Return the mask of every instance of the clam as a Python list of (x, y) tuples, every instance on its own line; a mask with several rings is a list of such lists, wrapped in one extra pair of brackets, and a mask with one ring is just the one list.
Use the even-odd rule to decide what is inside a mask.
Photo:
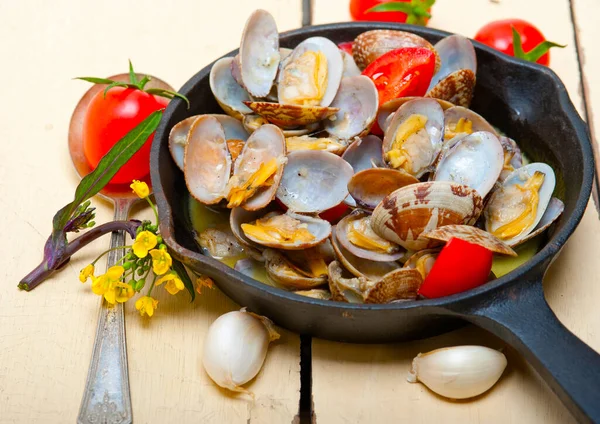
[(551, 167), (543, 163), (532, 163), (516, 170), (506, 177), (501, 186), (493, 192), (484, 212), (486, 230), (503, 241), (510, 246), (518, 245), (532, 232), (541, 220), (550, 202), (555, 186), (555, 176)]
[(230, 68), (231, 75), (240, 87), (244, 88), (244, 84), (242, 79), (241, 70), (240, 60), (240, 56), (238, 53), (233, 59), (231, 63)]
[(426, 249), (413, 253), (407, 260), (404, 265), (404, 268), (414, 269), (418, 270), (424, 280), (432, 269), (435, 262), (439, 254), (439, 249)]
[(241, 78), (245, 88), (253, 97), (266, 97), (270, 91), (278, 71), (280, 61), (279, 42), (279, 36), (275, 20), (271, 14), (264, 10), (255, 10), (247, 21), (244, 29), (240, 46), (239, 59)]
[(449, 140), (461, 133), (471, 134), (472, 132), (485, 131), (491, 133), (498, 138), (498, 135), (493, 126), (488, 123), (482, 116), (467, 108), (460, 106), (455, 106), (444, 111), (445, 125), (445, 140)]
[(213, 228), (207, 228), (198, 235), (196, 237), (197, 243), (202, 247), (203, 253), (220, 260), (231, 258), (238, 258), (242, 256), (244, 252), (243, 248), (231, 232), (228, 232)]
[[(249, 114), (244, 116), (242, 122), (243, 126), (247, 132), (251, 134), (261, 126), (264, 125), (269, 124), (269, 121), (265, 118), (257, 114)], [(318, 122), (307, 126), (294, 129), (284, 129), (282, 130), (285, 137), (296, 137), (306, 135), (318, 131), (319, 126)]]
[(169, 137), (169, 146), (170, 152), (177, 166), (183, 171), (184, 169), (184, 158), (188, 134), (192, 124), (199, 116), (211, 116), (217, 119), (224, 129), (225, 137), (228, 143), (228, 147), (234, 144), (243, 144), (247, 139), (249, 135), (239, 121), (227, 115), (221, 114), (214, 114), (210, 115), (196, 115), (185, 119), (174, 126), (171, 130)]
[(308, 150), (321, 150), (330, 152), (339, 155), (345, 151), (347, 144), (343, 141), (333, 137), (315, 137), (305, 135), (301, 136), (286, 137), (286, 146), (288, 152)]
[(226, 195), (227, 184), (230, 176), (232, 163), (230, 154), (227, 146), (225, 134), (223, 127), (215, 117), (209, 116), (201, 116), (193, 122), (188, 133), (187, 146), (185, 150), (184, 167), (185, 182), (190, 193), (195, 199), (205, 204), (215, 204), (221, 201)]
[(260, 218), (276, 211), (276, 207), (270, 205), (264, 209), (253, 211), (249, 211), (243, 208), (239, 207), (232, 209), (229, 218), (230, 227), (233, 234), (249, 255), (256, 260), (263, 261), (262, 252), (265, 248), (262, 244), (256, 243), (247, 237), (242, 230), (242, 224), (253, 222)]
[(447, 225), (423, 234), (424, 237), (434, 240), (448, 242), (453, 238), (461, 239), (470, 243), (476, 244), (496, 253), (512, 256), (517, 256), (517, 253), (509, 246), (491, 234), (476, 227), (465, 225)]
[(294, 151), (288, 154), (288, 162), (284, 171), (277, 193), (277, 198), (287, 207), (294, 212), (313, 213), (321, 212), (339, 204), (345, 199), (348, 194), (347, 185), (353, 174), (353, 169), (346, 161), (334, 154), (319, 150)]
[(331, 106), (339, 109), (337, 113), (324, 122), (324, 126), (329, 134), (340, 139), (348, 140), (368, 133), (377, 115), (379, 101), (376, 87), (372, 80), (365, 76), (360, 75), (358, 76), (343, 78), (336, 96), (332, 101)]
[[(420, 97), (403, 97), (401, 98), (393, 99), (386, 102), (380, 106), (377, 118), (377, 122), (381, 130), (385, 132), (388, 126), (391, 121), (393, 115), (398, 109), (401, 106), (405, 103), (411, 100), (417, 99)], [(454, 106), (455, 105), (444, 100), (439, 99), (435, 99), (444, 111)]]
[(224, 111), (229, 115), (233, 117), (241, 120), (244, 114), (251, 113), (251, 110), (242, 102), (250, 100), (250, 97), (244, 88), (238, 84), (232, 75), (231, 67), (234, 60), (231, 56), (217, 60), (212, 67), (210, 73), (209, 82), (211, 90), (216, 100)]
[(434, 181), (451, 181), (476, 189), (483, 199), (491, 190), (499, 177), (504, 165), (504, 151), (497, 137), (492, 133), (481, 131), (470, 134), (463, 133), (448, 142), (444, 147), (433, 178)]
[(503, 181), (511, 173), (515, 170), (523, 166), (523, 157), (520, 149), (516, 142), (511, 138), (500, 136), (499, 140), (504, 150), (504, 162), (503, 169), (500, 176), (500, 180)]
[(541, 234), (548, 228), (557, 220), (564, 210), (564, 203), (557, 198), (553, 197), (550, 201), (548, 205), (544, 214), (534, 229), (526, 236), (522, 239), (516, 244), (521, 244)]
[(473, 95), (476, 79), (477, 62), (476, 61), (476, 54), (473, 46), (469, 39), (460, 35), (453, 35), (440, 40), (434, 47), (439, 54), (442, 65), (433, 77), (427, 92), (426, 96), (446, 100), (456, 105), (467, 107), (470, 105)]
[(354, 40), (353, 49), (354, 60), (360, 69), (364, 69), (372, 62), (387, 52), (404, 47), (421, 47), (432, 51), (436, 57), (436, 72), (441, 64), (439, 54), (428, 41), (418, 35), (403, 31), (391, 30), (372, 30), (361, 34)]
[(408, 185), (418, 183), (418, 179), (402, 170), (386, 168), (373, 168), (363, 170), (353, 175), (348, 184), (348, 191), (359, 207), (372, 210), (388, 195), (395, 190)]
[(288, 210), (287, 214), (274, 212), (269, 214), (250, 223), (242, 223), (240, 227), (246, 238), (262, 246), (286, 250), (298, 250), (305, 249), (316, 246), (326, 240), (331, 235), (331, 225), (326, 221), (316, 217), (297, 214)]
[(333, 115), (338, 112), (337, 108), (317, 106), (297, 105), (284, 104), (269, 102), (252, 101), (243, 103), (254, 112), (274, 124), (285, 129), (293, 129), (297, 127), (314, 124), (323, 120)]
[(331, 294), (328, 290), (320, 289), (310, 289), (312, 290), (307, 290), (295, 291), (296, 294), (303, 296), (321, 300), (333, 300), (330, 298), (332, 298)]
[(421, 275), (417, 270), (411, 269), (397, 269), (387, 274), (380, 279), (375, 281), (360, 277), (353, 277), (347, 274), (336, 260), (329, 265), (329, 286), (332, 296), (332, 300), (353, 303), (364, 303), (379, 304), (388, 303), (397, 300), (412, 300), (416, 299), (418, 289), (422, 283), (422, 279)]
[(336, 226), (336, 236), (339, 243), (348, 251), (360, 258), (381, 262), (390, 261), (396, 261), (402, 258), (405, 253), (404, 249), (394, 243), (384, 239), (379, 236), (372, 230), (370, 221), (371, 219), (370, 215), (363, 211), (357, 210), (343, 218)]
[(342, 51), (343, 62), (344, 64), (343, 78), (347, 77), (351, 77), (361, 75), (361, 71), (356, 64), (352, 55), (344, 51)]
[(390, 272), (400, 268), (401, 266), (396, 262), (380, 262), (358, 257), (346, 249), (340, 242), (337, 233), (337, 226), (332, 227), (331, 241), (337, 260), (342, 263), (347, 270), (357, 277), (363, 277), (372, 280), (378, 280)]
[(327, 282), (327, 268), (325, 264), (323, 271), (315, 275), (310, 269), (305, 269), (297, 266), (286, 258), (283, 254), (273, 249), (266, 249), (263, 253), (267, 275), (278, 284), (288, 289), (295, 290), (305, 290), (320, 286)]
[(403, 170), (417, 178), (432, 170), (432, 166), (442, 149), (444, 121), (443, 111), (438, 102), (432, 99), (419, 98), (405, 103), (398, 109), (385, 133), (383, 144), (384, 159), (391, 168)]
[(257, 210), (264, 207), (273, 200), (282, 175), (286, 159), (285, 139), (281, 130), (273, 125), (264, 125), (254, 132), (247, 140), (239, 157), (236, 161), (233, 175), (227, 185), (227, 199), (229, 208), (241, 206), (249, 210)]
[(483, 209), (483, 200), (476, 190), (456, 183), (443, 181), (433, 181), (406, 186), (391, 193), (375, 208), (371, 220), (371, 226), (378, 235), (388, 240), (396, 243), (409, 250), (420, 250), (434, 247), (440, 243), (426, 238), (422, 234), (445, 225), (458, 224), (473, 225), (477, 220)]
[(355, 173), (357, 173), (363, 170), (378, 167), (384, 167), (385, 165), (382, 153), (382, 140), (378, 137), (374, 135), (369, 135), (349, 145), (341, 157), (351, 165)]
[(281, 68), (279, 72), (277, 88), (278, 92), (278, 100), (281, 104), (290, 105), (321, 107), (328, 107), (335, 97), (341, 82), (344, 66), (344, 62), (340, 49), (329, 39), (322, 37), (312, 37), (302, 41), (281, 64)]

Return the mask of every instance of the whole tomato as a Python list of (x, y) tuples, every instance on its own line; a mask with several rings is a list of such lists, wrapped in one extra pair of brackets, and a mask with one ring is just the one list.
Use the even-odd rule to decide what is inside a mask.
[[(426, 25), (430, 16), (430, 9), (435, 0), (350, 0), (350, 12), (353, 20), (360, 21), (378, 21), (408, 23)], [(397, 11), (386, 11), (378, 12), (374, 11), (368, 12), (369, 9), (387, 3), (393, 3), (393, 8)]]
[[(105, 96), (103, 91), (97, 93), (90, 102), (85, 116), (83, 128), (83, 136), (84, 154), (89, 164), (93, 169), (97, 166), (100, 160), (112, 147), (118, 141), (153, 112), (165, 108), (168, 103), (168, 99), (150, 94), (136, 88), (113, 87), (108, 90)], [(128, 183), (135, 179), (140, 179), (149, 174), (149, 157), (153, 135), (151, 135), (140, 149), (116, 174), (111, 181), (112, 184), (119, 184)]]
[[(548, 66), (550, 62), (550, 58), (549, 49), (553, 47), (564, 47), (564, 46), (548, 41), (539, 29), (529, 22), (519, 19), (507, 19), (488, 23), (477, 32), (475, 39), (476, 40), (492, 47), (506, 54)], [(515, 39), (518, 43), (515, 49)]]

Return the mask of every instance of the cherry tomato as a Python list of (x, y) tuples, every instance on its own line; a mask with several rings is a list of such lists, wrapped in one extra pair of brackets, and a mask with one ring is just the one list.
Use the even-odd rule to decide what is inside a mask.
[(354, 42), (350, 41), (349, 42), (345, 42), (338, 44), (338, 47), (343, 51), (350, 54), (351, 55), (353, 54), (353, 50), (352, 52)]
[[(512, 27), (516, 30), (521, 38), (523, 52), (528, 53), (546, 41), (545, 37), (539, 29), (529, 22), (519, 19), (507, 19), (488, 23), (477, 32), (475, 39), (500, 51), (506, 54), (519, 57), (514, 51)], [(554, 43), (550, 43), (544, 47), (545, 54), (537, 59), (536, 62), (543, 65), (549, 65), (550, 61), (550, 56), (548, 50), (552, 47), (560, 47)]]
[[(117, 142), (153, 112), (165, 108), (168, 103), (168, 99), (150, 94), (137, 89), (118, 87), (113, 87), (105, 95), (102, 90), (94, 96), (89, 105), (84, 119), (83, 140), (85, 157), (92, 168), (96, 167), (101, 159), (110, 149)], [(149, 160), (151, 145), (154, 134), (152, 134), (141, 148), (116, 174), (111, 181), (112, 184), (130, 183), (134, 179), (141, 179), (149, 174)]]
[(333, 224), (337, 223), (341, 218), (345, 215), (349, 208), (346, 204), (342, 202), (336, 206), (324, 211), (319, 214), (319, 217)]
[(360, 21), (375, 21), (396, 22), (405, 23), (408, 19), (409, 23), (418, 23), (424, 25), (428, 22), (428, 18), (420, 16), (420, 14), (411, 14), (416, 21), (417, 22), (411, 22), (407, 13), (403, 12), (366, 12), (370, 9), (380, 4), (393, 1), (412, 4), (413, 0), (350, 0), (350, 13), (353, 20)]
[(425, 96), (435, 70), (435, 56), (433, 52), (425, 48), (403, 47), (389, 52), (376, 59), (363, 71), (363, 75), (370, 77), (374, 82), (379, 92), (379, 105), (396, 98), (411, 96)]
[(487, 282), (492, 266), (493, 252), (481, 246), (454, 237), (442, 249), (431, 270), (419, 290), (419, 294), (429, 298), (437, 298), (462, 292), (479, 286)]

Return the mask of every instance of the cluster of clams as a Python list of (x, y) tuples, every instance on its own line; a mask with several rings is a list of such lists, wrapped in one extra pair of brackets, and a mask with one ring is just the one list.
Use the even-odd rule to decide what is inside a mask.
[[(236, 270), (251, 275), (258, 269), (265, 269), (269, 279), (280, 286), (307, 296), (346, 302), (383, 303), (415, 299), (443, 244), (455, 236), (483, 246), (499, 254), (516, 255), (513, 248), (543, 231), (562, 214), (563, 202), (552, 197), (556, 179), (551, 167), (542, 163), (526, 163), (515, 141), (502, 136), (482, 117), (468, 108), (475, 87), (476, 59), (470, 40), (454, 34), (434, 45), (416, 35), (399, 31), (375, 30), (360, 35), (354, 42), (353, 56), (340, 50), (332, 41), (322, 37), (307, 38), (292, 50), (279, 47), (279, 37), (274, 18), (260, 9), (250, 16), (243, 33), (239, 54), (215, 62), (210, 75), (210, 89), (226, 114), (192, 116), (174, 126), (169, 140), (172, 157), (184, 173), (189, 193), (199, 202), (230, 212), (230, 232), (210, 228), (196, 237), (204, 252), (219, 259), (246, 256), (235, 264)], [(436, 72), (425, 97), (396, 99), (380, 105), (375, 84), (360, 71), (382, 54), (397, 48), (410, 46), (430, 48), (436, 55)], [(349, 211), (333, 226), (319, 214), (345, 202)], [(383, 132), (383, 139), (369, 133), (375, 121)]]

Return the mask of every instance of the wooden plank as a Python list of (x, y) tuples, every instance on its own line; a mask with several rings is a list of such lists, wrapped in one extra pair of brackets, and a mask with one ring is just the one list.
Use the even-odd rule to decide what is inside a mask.
[[(0, 229), (4, 243), (1, 272), (3, 288), (0, 292), (0, 421), (8, 423), (52, 423), (75, 422), (90, 360), (98, 308), (98, 297), (78, 281), (79, 270), (108, 246), (108, 237), (94, 242), (71, 262), (66, 269), (31, 293), (18, 292), (16, 283), (39, 262), (54, 212), (71, 200), (78, 179), (72, 169), (67, 150), (67, 130), (72, 109), (89, 84), (71, 79), (79, 75), (103, 76), (126, 71), (129, 57), (139, 71), (157, 74), (177, 88), (208, 63), (238, 45), (245, 20), (256, 7), (272, 11), (281, 31), (301, 26), (300, 0), (265, 0), (235, 3), (235, 11), (227, 4), (217, 5), (207, 0), (191, 2), (182, 0), (168, 2), (152, 0), (141, 3), (112, 0), (104, 2), (57, 0), (52, 2), (26, 1), (0, 3), (0, 32), (1, 80), (5, 82), (0, 112), (3, 118), (0, 134), (6, 160), (0, 171), (0, 204), (3, 211)], [(199, 362), (205, 328), (221, 313), (239, 308), (217, 290), (207, 290), (192, 306), (185, 292), (171, 298), (161, 289), (159, 309), (152, 320), (141, 319), (131, 303), (127, 305), (127, 333), (133, 410), (136, 422), (280, 423), (292, 421), (299, 411), (299, 337), (283, 331), (281, 340), (273, 345), (261, 375), (247, 387), (257, 395), (255, 401), (245, 396), (232, 396), (214, 386)], [(113, 214), (107, 203), (96, 198), (97, 222), (109, 220)], [(137, 218), (152, 218), (147, 210), (135, 213)]]
[[(421, 341), (401, 344), (360, 346), (313, 339), (313, 401), (317, 423), (370, 422), (384, 423), (410, 420), (416, 422), (523, 423), (562, 423), (574, 421), (562, 404), (528, 364), (509, 347), (504, 346), (509, 362), (506, 374), (493, 390), (471, 401), (452, 402), (437, 396), (423, 386), (408, 384), (405, 380), (412, 358), (419, 353), (446, 346), (469, 344), (479, 344), (497, 348), (503, 346), (502, 342), (484, 331), (473, 327), (469, 327), (451, 333)], [(584, 109), (580, 93), (578, 65), (568, 0), (531, 1), (505, 0), (494, 2), (475, 0), (465, 0), (459, 3), (440, 1), (435, 5), (430, 26), (472, 37), (484, 23), (501, 18), (519, 17), (535, 23), (552, 40), (569, 44), (567, 49), (552, 51), (552, 67), (564, 82), (574, 103), (581, 113)], [(595, 301), (600, 295), (599, 275), (600, 266), (588, 252), (594, 251), (600, 232), (600, 224), (595, 210), (591, 202), (580, 226), (547, 275), (544, 286), (549, 303), (563, 323), (596, 350), (600, 350), (600, 319), (595, 309)], [(315, 0), (314, 23), (323, 23), (349, 20), (347, 0)], [(576, 0), (576, 3), (586, 3), (585, 14), (591, 23), (599, 8), (590, 0)], [(590, 35), (586, 45), (591, 50), (594, 37)]]

